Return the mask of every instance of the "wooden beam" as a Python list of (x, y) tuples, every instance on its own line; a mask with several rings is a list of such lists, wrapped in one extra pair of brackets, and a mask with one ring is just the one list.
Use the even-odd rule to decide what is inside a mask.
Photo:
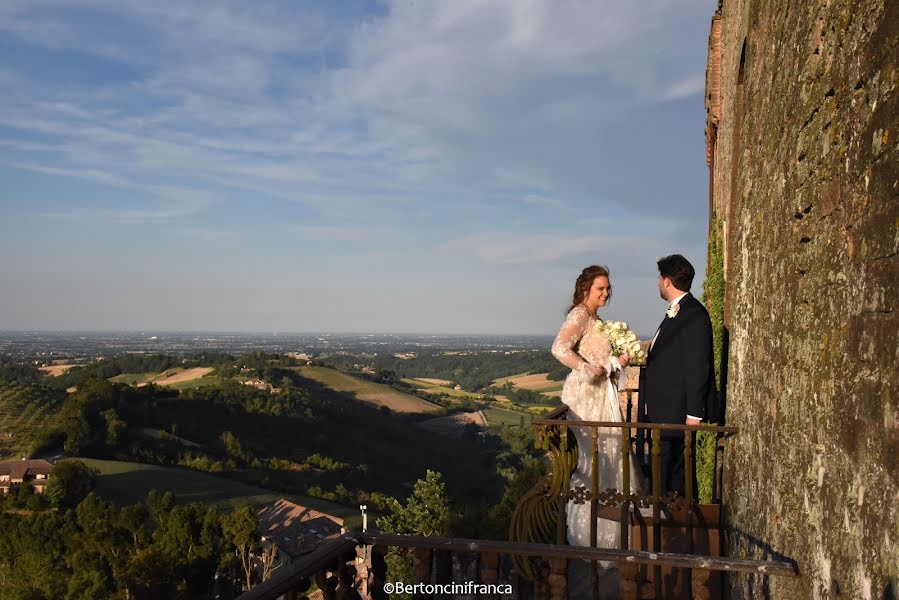
[(378, 546), (388, 546), (483, 553), (492, 552), (509, 555), (573, 559), (611, 561), (626, 564), (662, 565), (676, 567), (703, 569), (711, 571), (740, 572), (793, 577), (798, 576), (798, 571), (792, 563), (781, 561), (768, 561), (662, 552), (650, 552), (609, 548), (594, 548), (567, 546), (551, 544), (539, 544), (453, 538), (410, 536), (375, 533), (358, 534), (363, 543)]

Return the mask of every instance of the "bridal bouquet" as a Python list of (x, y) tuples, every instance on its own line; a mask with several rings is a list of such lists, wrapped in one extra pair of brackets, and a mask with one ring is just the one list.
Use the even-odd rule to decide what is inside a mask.
[(597, 320), (595, 326), (596, 331), (603, 334), (610, 342), (612, 349), (612, 355), (616, 357), (626, 354), (630, 357), (630, 364), (635, 365), (644, 364), (647, 353), (642, 349), (640, 341), (634, 332), (631, 331), (626, 323), (621, 321), (601, 321)]

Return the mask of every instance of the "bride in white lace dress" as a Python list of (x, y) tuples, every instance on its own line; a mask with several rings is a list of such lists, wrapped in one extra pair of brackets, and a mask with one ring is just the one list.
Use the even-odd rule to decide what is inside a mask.
[[(594, 330), (597, 309), (606, 305), (611, 293), (608, 268), (592, 265), (583, 270), (576, 283), (572, 307), (552, 346), (552, 353), (559, 361), (572, 370), (565, 381), (561, 396), (561, 401), (569, 407), (568, 420), (577, 420), (617, 422), (622, 421), (617, 389), (608, 375), (619, 367), (625, 367), (630, 359), (625, 355), (617, 358), (617, 365), (611, 355), (611, 345), (604, 335)], [(584, 485), (588, 491), (592, 486), (591, 472), (593, 460), (598, 460), (599, 492), (612, 488), (622, 491), (621, 454), (621, 431), (616, 428), (600, 428), (598, 432), (598, 455), (592, 456), (592, 436), (590, 427), (572, 427), (578, 446), (578, 465), (571, 477), (571, 490)], [(570, 500), (567, 507), (567, 534), (569, 544), (576, 546), (590, 546), (590, 502), (578, 504)], [(616, 521), (598, 518), (596, 547), (620, 548), (620, 524)], [(631, 491), (637, 491), (641, 485), (635, 462), (631, 460)]]

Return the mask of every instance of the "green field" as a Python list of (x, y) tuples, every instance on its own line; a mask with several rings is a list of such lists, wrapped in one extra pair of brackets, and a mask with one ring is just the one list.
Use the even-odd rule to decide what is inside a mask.
[(202, 387), (218, 385), (226, 381), (226, 378), (214, 375), (208, 375), (203, 377), (191, 380), (168, 385), (167, 387), (172, 389), (181, 390), (194, 389)]
[(121, 505), (131, 504), (145, 499), (150, 490), (171, 491), (179, 503), (201, 502), (225, 509), (247, 504), (257, 505), (285, 498), (298, 504), (337, 516), (343, 517), (356, 515), (356, 511), (350, 508), (318, 499), (301, 496), (291, 496), (206, 473), (185, 468), (159, 466), (139, 463), (81, 458), (77, 459), (100, 471), (97, 486), (97, 493)]
[(20, 458), (28, 454), (37, 435), (41, 430), (54, 424), (63, 401), (64, 393), (40, 385), (21, 383), (0, 384), (0, 457), (14, 456)]
[[(109, 379), (109, 381), (134, 386), (141, 384), (160, 381), (166, 378), (184, 371), (182, 367), (174, 367), (163, 372), (131, 373), (123, 373)], [(165, 385), (172, 389), (181, 390), (194, 389), (207, 386), (220, 384), (226, 379), (219, 376), (210, 374), (198, 378), (180, 382)]]
[(400, 392), (386, 385), (367, 381), (329, 367), (308, 366), (294, 367), (303, 377), (317, 381), (336, 391), (353, 395), (359, 400), (381, 406), (386, 406), (394, 411), (412, 413), (437, 412), (442, 410), (439, 406), (411, 395)]
[(109, 379), (110, 382), (119, 383), (130, 385), (138, 385), (136, 384), (147, 382), (157, 377), (160, 373), (152, 372), (147, 373), (123, 373)]
[(514, 386), (514, 380), (529, 375), (529, 372), (520, 373), (500, 378), (494, 380), (493, 384), (497, 386), (501, 386), (508, 382), (513, 382)]
[(536, 416), (532, 413), (527, 413), (492, 407), (483, 410), (489, 425), (494, 426), (508, 425), (509, 426), (520, 426), (523, 417), (524, 427), (529, 427)]
[(478, 399), (483, 398), (483, 395), (463, 390), (457, 390), (453, 388), (421, 381), (414, 379), (404, 379), (404, 381), (418, 387), (421, 391), (433, 394), (441, 394), (452, 397)]

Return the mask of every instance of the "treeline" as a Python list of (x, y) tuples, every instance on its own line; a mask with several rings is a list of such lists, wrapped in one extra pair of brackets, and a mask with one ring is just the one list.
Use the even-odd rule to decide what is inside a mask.
[[(389, 498), (407, 495), (411, 483), (428, 468), (442, 472), (459, 505), (484, 513), (504, 492), (507, 472), (524, 468), (496, 457), (509, 449), (509, 440), (497, 435), (479, 436), (469, 430), (460, 438), (435, 436), (414, 424), (419, 417), (402, 415), (358, 401), (297, 373), (293, 358), (259, 353), (240, 356), (220, 355), (178, 363), (182, 366), (215, 364), (217, 370), (266, 379), (282, 389), (276, 394), (227, 380), (217, 385), (182, 391), (150, 385), (138, 388), (82, 374), (76, 392), (66, 395), (54, 426), (43, 432), (33, 451), (64, 450), (67, 454), (196, 468), (289, 494), (307, 494), (348, 504), (364, 503), (383, 508)], [(164, 360), (136, 354), (114, 365), (132, 372), (166, 365)], [(387, 385), (405, 386), (397, 373), (387, 370), (377, 375)], [(486, 377), (510, 374), (508, 366)], [(524, 370), (521, 362), (511, 368)]]
[(0, 356), (0, 383), (34, 383), (39, 381), (45, 376), (42, 372), (32, 364), (16, 362), (4, 356)]
[(536, 391), (516, 387), (507, 381), (503, 386), (492, 386), (487, 390), (488, 394), (505, 396), (513, 402), (518, 404), (548, 406), (555, 406), (561, 404), (560, 398), (548, 396)]
[[(83, 485), (91, 476), (90, 469), (79, 461), (58, 462), (52, 477), (67, 481), (77, 493), (61, 501), (60, 491), (68, 487), (57, 482), (49, 493), (57, 510), (47, 510), (45, 505), (33, 505), (31, 511), (5, 511), (15, 502), (0, 498), (0, 597), (25, 600), (106, 598), (125, 600), (230, 598), (272, 576), (274, 552), (262, 545), (255, 511), (249, 505), (225, 512), (197, 503), (178, 505), (173, 495), (152, 490), (143, 502), (120, 507), (97, 496)], [(542, 463), (534, 456), (532, 444), (519, 432), (511, 434), (509, 452), (499, 457), (508, 467), (506, 493), (498, 504), (473, 509), (453, 503), (442, 474), (427, 468), (404, 501), (388, 498), (377, 526), (384, 531), (407, 534), (505, 539), (514, 503), (543, 475)], [(390, 578), (411, 581), (411, 555), (393, 550), (387, 560)]]
[(234, 355), (223, 353), (203, 353), (180, 356), (161, 354), (126, 354), (72, 367), (63, 374), (53, 377), (47, 376), (32, 364), (15, 362), (5, 357), (0, 357), (0, 382), (39, 382), (59, 390), (79, 386), (82, 381), (89, 379), (109, 379), (122, 374), (160, 373), (169, 369), (178, 368), (212, 367), (222, 377), (230, 377), (244, 372), (261, 378), (268, 368), (287, 368), (299, 364), (297, 360), (286, 355), (258, 352), (253, 352), (241, 355)]
[(247, 576), (244, 567), (258, 543), (257, 520), (249, 506), (225, 513), (201, 504), (177, 505), (171, 493), (163, 494), (153, 490), (144, 502), (120, 508), (91, 493), (70, 510), (33, 512), (29, 515), (0, 513), (0, 597), (14, 599), (56, 599), (85, 600), (99, 598), (145, 600), (162, 598), (177, 599), (207, 599), (232, 596), (230, 589), (245, 589)]
[(473, 435), (462, 439), (438, 438), (414, 425), (416, 420), (362, 403), (281, 367), (267, 367), (290, 384), (276, 394), (227, 380), (220, 385), (179, 391), (150, 385), (138, 388), (94, 378), (81, 381), (77, 391), (66, 397), (55, 426), (43, 432), (33, 450), (39, 454), (59, 447), (69, 455), (183, 466), (219, 473), (233, 479), (292, 494), (308, 494), (352, 504), (358, 500), (381, 504), (386, 495), (398, 496), (427, 467), (441, 469), (462, 497), (496, 497), (502, 490), (492, 458), (503, 446), (495, 437), (480, 441)]
[(335, 355), (326, 357), (327, 364), (350, 370), (356, 364), (365, 364), (381, 370), (393, 372), (400, 377), (445, 379), (470, 391), (478, 391), (490, 386), (495, 379), (526, 372), (533, 373), (549, 372), (552, 380), (563, 380), (570, 370), (561, 365), (548, 351), (535, 350), (505, 353), (487, 351), (459, 353), (448, 353), (440, 351), (423, 351), (413, 358), (399, 358), (389, 354), (365, 355)]
[(189, 368), (204, 366), (210, 366), (215, 367), (229, 365), (234, 362), (234, 357), (229, 355), (207, 354), (184, 357), (161, 354), (127, 354), (73, 367), (59, 376), (47, 378), (47, 383), (63, 390), (70, 387), (78, 387), (82, 381), (93, 378), (102, 379), (108, 379), (122, 374), (153, 373), (159, 373), (176, 367)]

